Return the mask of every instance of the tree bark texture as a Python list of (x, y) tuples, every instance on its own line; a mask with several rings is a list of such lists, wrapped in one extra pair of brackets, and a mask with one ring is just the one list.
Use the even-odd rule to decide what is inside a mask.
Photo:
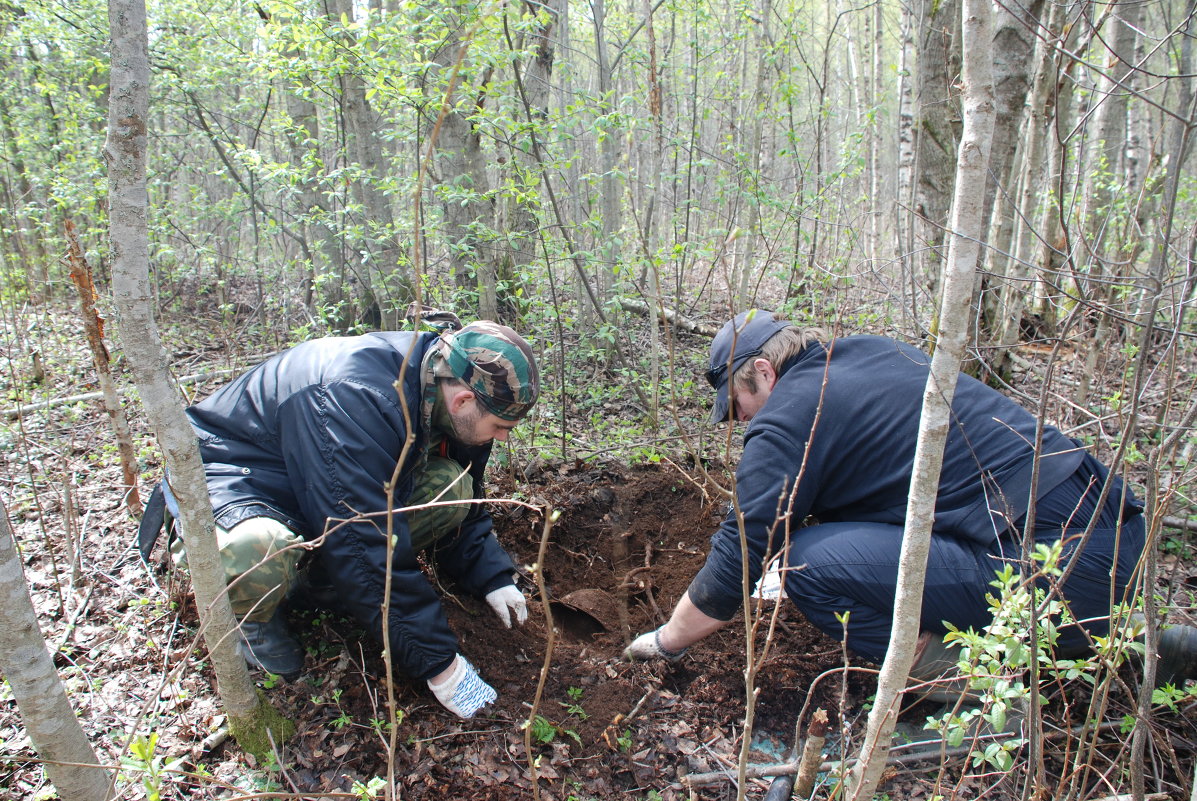
[[(299, 213), (299, 228), (303, 249), (311, 264), (304, 301), (310, 312), (316, 301), (316, 285), (325, 283), (316, 279), (328, 275), (331, 279), (320, 300), (336, 307), (342, 301), (347, 277), (345, 259), (341, 239), (334, 227), (329, 224), (332, 212), (321, 194), (315, 166), (321, 163), (319, 156), (320, 130), (317, 106), (294, 87), (283, 85), (285, 105), (290, 122), (287, 139), (290, 157), (302, 176), (297, 187), (297, 198), (301, 206)], [(298, 61), (302, 59), (302, 54), (294, 48), (287, 53)], [(317, 262), (316, 251), (323, 255), (323, 262)], [(316, 250), (311, 248), (313, 237), (317, 244)]]
[(994, 339), (1002, 324), (1001, 297), (1001, 277), (1004, 272), (1016, 221), (1017, 183), (1019, 176), (1020, 132), (1024, 130), (1023, 120), (1030, 112), (1027, 101), (1033, 75), (1033, 54), (1036, 42), (1037, 21), (1044, 7), (1044, 0), (1034, 0), (1028, 6), (998, 6), (995, 13), (994, 54), (994, 81), (995, 111), (994, 134), (990, 157), (989, 182), (985, 212), (988, 247), (982, 256), (986, 269), (982, 274), (980, 337), (986, 341)]
[(144, 0), (110, 0), (109, 9), (112, 49), (110, 124), (103, 152), (109, 174), (110, 238), (114, 300), (119, 316), (121, 339), (148, 418), (162, 448), (172, 490), (180, 506), (179, 524), (188, 554), (188, 561), (205, 639), (216, 674), (220, 696), (231, 716), (248, 718), (257, 710), (259, 701), (245, 663), (235, 648), (235, 621), (225, 591), (224, 573), (216, 544), (211, 506), (195, 436), (169, 376), (164, 350), (153, 315), (148, 271), (149, 261), (147, 217), (148, 201), (146, 178), (147, 120), (150, 72)]
[(42, 636), (9, 524), (7, 510), (0, 501), (0, 672), (9, 683), (31, 742), (45, 764), (45, 772), (63, 801), (106, 801), (112, 778), (106, 769), (99, 767), (99, 760), (81, 727), (53, 664), (53, 659)]
[(110, 357), (104, 341), (103, 322), (95, 307), (96, 294), (91, 269), (85, 258), (72, 222), (65, 222), (71, 278), (77, 289), (80, 299), (82, 323), (96, 369), (97, 382), (101, 389), (104, 408), (112, 427), (118, 450), (125, 489), (125, 502), (132, 517), (140, 517), (142, 509), (137, 483), (138, 474), (137, 460), (128, 419), (111, 372)]
[(916, 231), (917, 277), (923, 288), (934, 293), (943, 267), (942, 244), (953, 192), (954, 166), (960, 132), (960, 115), (958, 91), (954, 86), (960, 71), (960, 46), (957, 22), (960, 17), (960, 0), (922, 0), (920, 20), (916, 27), (920, 34), (915, 94), (916, 114), (916, 180), (915, 184), (917, 219)]
[(852, 774), (852, 799), (870, 799), (879, 784), (897, 717), (898, 703), (912, 664), (919, 631), (924, 581), (944, 448), (951, 425), (951, 406), (971, 327), (971, 306), (981, 238), (983, 234), (986, 176), (994, 126), (992, 8), (990, 0), (964, 0), (962, 7), (963, 81), (963, 127), (957, 162), (937, 344), (924, 394), (899, 567), (891, 638), (878, 682), (878, 689), (860, 759)]
[[(526, 15), (543, 14), (543, 21), (534, 28), (521, 33), (515, 47), (519, 53), (530, 50), (531, 58), (516, 56), (515, 79), (522, 84), (516, 89), (526, 109), (516, 112), (516, 118), (525, 118), (534, 130), (514, 141), (510, 158), (500, 165), (504, 187), (496, 201), (497, 227), (503, 237), (492, 251), (493, 272), (497, 280), (511, 284), (516, 282), (517, 272), (536, 263), (540, 257), (539, 221), (535, 199), (541, 180), (541, 167), (533, 156), (533, 147), (528, 137), (533, 135), (544, 138), (551, 98), (552, 76), (562, 21), (566, 8), (564, 0), (549, 0), (543, 3), (526, 1), (520, 5)], [(497, 319), (516, 322), (513, 305), (496, 293)]]

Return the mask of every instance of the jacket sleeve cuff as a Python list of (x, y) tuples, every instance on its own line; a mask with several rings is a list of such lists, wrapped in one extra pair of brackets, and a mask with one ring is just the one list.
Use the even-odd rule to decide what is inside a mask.
[(734, 593), (728, 593), (717, 581), (708, 563), (696, 574), (687, 591), (691, 601), (702, 613), (712, 618), (723, 621), (729, 621), (740, 608), (742, 599), (738, 586)]
[(455, 653), (442, 662), (437, 664), (434, 668), (426, 672), (425, 674), (418, 677), (420, 681), (427, 681), (431, 679), (447, 669), (453, 662), (457, 655)]

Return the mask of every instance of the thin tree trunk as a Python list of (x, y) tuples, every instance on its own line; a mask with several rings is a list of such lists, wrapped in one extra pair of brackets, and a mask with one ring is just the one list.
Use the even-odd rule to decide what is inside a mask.
[(1036, 242), (1032, 237), (1035, 229), (1027, 223), (1036, 218), (1041, 194), (1045, 187), (1044, 164), (1049, 132), (1054, 118), (1055, 96), (1052, 91), (1056, 77), (1056, 64), (1050, 52), (1063, 23), (1065, 5), (1053, 2), (1050, 7), (1048, 21), (1038, 32), (1033, 59), (1034, 69), (1021, 138), (1017, 205), (1020, 224), (1010, 246), (1012, 256), (1008, 262), (998, 307), (1003, 316), (997, 339), (1000, 349), (993, 354), (990, 368), (1003, 375), (1008, 369), (1012, 348), (1018, 343), (1023, 313), (1027, 306), (1026, 297), (1031, 294), (1032, 280), (1029, 267)]
[(44, 760), (45, 772), (63, 801), (104, 801), (110, 797), (111, 777), (107, 770), (100, 767), (97, 756), (81, 727), (54, 666), (53, 660), (40, 630), (9, 523), (7, 510), (0, 500), (0, 671), (11, 688), (27, 733), (39, 756)]
[(916, 129), (913, 104), (913, 74), (916, 63), (913, 29), (914, 15), (909, 2), (902, 4), (900, 27), (900, 56), (897, 93), (897, 147), (898, 151), (894, 234), (895, 238), (895, 262), (899, 267), (902, 300), (901, 311), (903, 317), (910, 316), (902, 327), (906, 330), (915, 330), (917, 301), (914, 276), (915, 264), (914, 230), (916, 225), (914, 187)]
[[(497, 227), (502, 235), (494, 248), (492, 272), (499, 281), (511, 284), (521, 268), (529, 267), (538, 261), (539, 223), (534, 204), (528, 198), (535, 195), (540, 182), (540, 167), (532, 156), (532, 148), (526, 137), (521, 137), (512, 149), (511, 159), (501, 166), (505, 183), (517, 186), (517, 191), (503, 191), (497, 199)], [(513, 66), (517, 80), (522, 83), (522, 97), (527, 103), (528, 125), (543, 127), (548, 119), (555, 55), (566, 8), (564, 0), (532, 3), (526, 0), (522, 5), (526, 16), (544, 13), (544, 22), (529, 30), (522, 25), (518, 40), (511, 45), (517, 53), (529, 48), (533, 57), (519, 60)], [(498, 296), (495, 291), (496, 319), (514, 319), (515, 305)]]
[(595, 284), (599, 303), (606, 303), (613, 293), (615, 281), (615, 266), (621, 251), (618, 234), (622, 226), (620, 199), (621, 192), (617, 169), (622, 141), (622, 127), (615, 125), (615, 117), (611, 117), (614, 87), (613, 74), (607, 38), (605, 0), (592, 0), (591, 6), (593, 14), (599, 93), (602, 113), (610, 116), (606, 134), (599, 146), (600, 206), (602, 241), (597, 248), (601, 258)]
[(1043, 8), (1043, 0), (1034, 0), (1026, 6), (1012, 7), (998, 6), (996, 11), (994, 43), (995, 128), (990, 161), (990, 181), (985, 214), (988, 247), (983, 258), (985, 269), (982, 273), (985, 290), (981, 296), (980, 339), (991, 342), (1004, 325), (1000, 306), (1002, 278), (1009, 267), (1009, 244), (1013, 236), (1018, 185), (1021, 174), (1017, 167), (1022, 150), (1019, 146), (1019, 135), (1028, 114), (1027, 97), (1032, 81), (1036, 23)]
[[(344, 253), (340, 239), (329, 223), (331, 209), (321, 195), (314, 165), (321, 162), (313, 155), (318, 155), (320, 136), (318, 111), (315, 103), (284, 81), (282, 86), (286, 109), (292, 125), (287, 130), (287, 142), (291, 159), (299, 174), (298, 198), (302, 207), (299, 216), (299, 243), (310, 264), (307, 286), (304, 293), (304, 304), (310, 314), (315, 309), (317, 284), (330, 286), (320, 300), (336, 307), (342, 302), (343, 288), (347, 277)], [(289, 48), (286, 55), (298, 61), (304, 56), (297, 48)], [(324, 264), (316, 263), (316, 251), (323, 255)], [(332, 280), (326, 282), (317, 280), (331, 275)], [(315, 250), (311, 245), (313, 236), (317, 243)]]
[(971, 305), (982, 231), (987, 167), (995, 117), (992, 76), (992, 7), (989, 0), (964, 0), (962, 9), (963, 87), (964, 124), (957, 161), (948, 257), (944, 277), (939, 332), (924, 394), (901, 552), (891, 636), (858, 765), (852, 771), (852, 799), (871, 799), (880, 781), (897, 717), (898, 704), (911, 667), (919, 632), (924, 580), (945, 443), (951, 426), (951, 406), (970, 331)]
[(471, 8), (463, 4), (449, 19), (444, 41), (431, 59), (437, 66), (430, 107), (437, 111), (434, 144), (438, 157), (434, 174), (444, 197), (442, 202), (450, 268), (455, 283), (464, 289), (478, 291), (478, 316), (484, 319), (496, 319), (498, 315), (496, 260), (488, 256), (481, 234), (494, 228), (495, 216), (480, 134), (471, 118), (480, 108), (486, 81), (481, 81), (476, 96), (464, 90), (460, 82), (460, 74), (477, 26), (477, 20)]
[(97, 380), (103, 395), (103, 405), (111, 423), (118, 450), (124, 483), (124, 500), (131, 515), (135, 518), (141, 517), (142, 508), (137, 485), (138, 472), (137, 461), (127, 416), (111, 373), (109, 353), (104, 342), (103, 322), (95, 308), (96, 295), (90, 266), (87, 262), (78, 241), (73, 223), (68, 219), (65, 223), (71, 279), (77, 288), (80, 299), (82, 322), (96, 369)]
[(121, 337), (148, 418), (163, 450), (173, 492), (180, 506), (179, 522), (185, 545), (204, 636), (217, 678), (218, 690), (235, 732), (259, 719), (269, 705), (259, 699), (244, 660), (236, 651), (234, 634), (236, 623), (228, 601), (223, 570), (215, 539), (212, 510), (195, 436), (169, 377), (166, 356), (153, 315), (148, 270), (148, 199), (146, 183), (147, 116), (150, 79), (147, 28), (144, 0), (109, 0), (109, 20), (112, 40), (109, 130), (103, 153), (109, 172), (110, 237), (114, 299), (120, 318)]
[[(395, 329), (403, 312), (411, 300), (411, 277), (401, 266), (396, 227), (389, 200), (381, 187), (388, 173), (388, 146), (381, 135), (381, 121), (368, 100), (365, 81), (359, 73), (363, 60), (353, 52), (349, 59), (350, 66), (339, 75), (340, 98), (346, 131), (346, 148), (348, 159), (357, 164), (363, 175), (352, 186), (363, 211), (364, 240), (361, 244), (365, 252), (363, 271), (373, 300), (377, 305), (381, 326), (385, 329)], [(354, 9), (351, 0), (328, 0), (329, 13), (334, 24), (339, 25), (342, 18), (354, 20)], [(342, 44), (352, 51), (358, 44), (350, 31), (341, 31)]]
[(1078, 372), (1074, 401), (1081, 406), (1087, 406), (1092, 379), (1101, 371), (1101, 356), (1109, 345), (1113, 326), (1106, 306), (1112, 295), (1113, 284), (1110, 279), (1117, 276), (1110, 266), (1121, 262), (1129, 251), (1138, 251), (1133, 245), (1118, 240), (1118, 217), (1125, 213), (1116, 202), (1115, 186), (1124, 186), (1121, 154), (1125, 147), (1129, 81), (1142, 17), (1142, 4), (1133, 0), (1120, 0), (1109, 18), (1112, 35), (1099, 41), (1111, 43), (1104, 63), (1110, 64), (1108, 76), (1099, 76), (1094, 99), (1092, 147), (1082, 189), (1083, 224), (1078, 228), (1087, 257), (1088, 272), (1079, 289), (1081, 296), (1093, 304), (1096, 315), (1095, 325), (1085, 319), (1085, 367)]
[(915, 288), (935, 295), (943, 265), (944, 227), (947, 221), (953, 194), (954, 164), (960, 132), (959, 98), (955, 83), (960, 70), (960, 46), (956, 24), (960, 13), (960, 0), (923, 0), (921, 18), (916, 28), (921, 31), (916, 82), (916, 205), (916, 265)]
[[(1172, 160), (1165, 178), (1154, 246), (1149, 264), (1145, 292), (1138, 315), (1141, 328), (1140, 353), (1147, 354), (1151, 349), (1156, 318), (1165, 287), (1165, 279), (1175, 246), (1172, 240), (1175, 213), (1184, 176), (1183, 166), (1191, 150), (1194, 131), (1197, 126), (1197, 97), (1193, 84), (1193, 40), (1194, 18), (1197, 13), (1197, 0), (1188, 0), (1186, 4), (1186, 22), (1180, 32), (1181, 41), (1178, 65), (1176, 117), (1172, 118), (1167, 134), (1167, 150)], [(1147, 741), (1151, 737), (1150, 726), (1156, 668), (1154, 656), (1157, 652), (1156, 598), (1149, 593), (1143, 608), (1147, 619), (1145, 647), (1147, 657), (1142, 686), (1139, 691), (1135, 724), (1131, 737), (1132, 764), (1143, 764), (1147, 756)], [(1159, 571), (1154, 538), (1145, 550), (1144, 585), (1154, 588)], [(1133, 771), (1132, 788), (1137, 798), (1145, 792), (1143, 771)], [(1123, 442), (1134, 442), (1136, 434), (1135, 417), (1131, 415)], [(1142, 365), (1136, 375), (1136, 399), (1141, 395), (1146, 377)], [(1154, 520), (1158, 495), (1149, 495), (1148, 499), (1147, 520)], [(1158, 535), (1158, 526), (1152, 526), (1152, 532)]]

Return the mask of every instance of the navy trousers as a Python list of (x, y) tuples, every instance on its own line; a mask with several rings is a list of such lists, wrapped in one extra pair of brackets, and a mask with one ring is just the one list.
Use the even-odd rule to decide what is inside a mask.
[[(810, 621), (828, 635), (845, 643), (857, 654), (878, 664), (884, 659), (890, 636), (903, 527), (877, 523), (835, 522), (803, 528), (793, 534), (788, 554), (785, 589), (788, 596)], [(1078, 554), (1080, 536), (1094, 512), (1105, 468), (1089, 460), (1087, 466), (1037, 502), (1036, 542), (1065, 538), (1065, 564), (1075, 556), (1076, 563), (1061, 590), (1074, 616), (1090, 635), (1105, 635), (1109, 629), (1110, 598), (1120, 602), (1132, 580), (1144, 546), (1145, 522), (1135, 506), (1124, 507), (1120, 494), (1112, 491), (1083, 550)], [(982, 629), (992, 619), (985, 595), (994, 591), (990, 584), (1004, 560), (1020, 560), (1017, 533), (996, 538), (987, 546), (962, 538), (933, 534), (927, 567), (920, 630), (945, 634), (945, 621), (960, 629)], [(1088, 643), (1084, 632), (1075, 627), (1063, 629), (1057, 646), (1060, 653), (1080, 653)], [(846, 627), (836, 617), (849, 612)]]

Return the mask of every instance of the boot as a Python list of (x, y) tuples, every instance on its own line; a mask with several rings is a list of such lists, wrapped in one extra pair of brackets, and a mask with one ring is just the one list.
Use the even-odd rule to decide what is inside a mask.
[(304, 651), (300, 644), (289, 632), (281, 608), (267, 622), (240, 621), (238, 650), (251, 667), (257, 667), (290, 681), (298, 677), (304, 665)]
[(952, 705), (964, 694), (966, 704), (977, 705), (980, 701), (979, 696), (969, 690), (967, 679), (959, 675), (957, 664), (960, 654), (958, 646), (946, 644), (940, 636), (924, 631), (920, 636), (916, 649), (915, 660), (910, 669), (910, 683), (936, 682), (917, 691), (912, 695), (918, 700)]
[(1158, 687), (1169, 684), (1182, 688), (1187, 680), (1197, 679), (1197, 627), (1179, 624), (1173, 624), (1163, 628), (1159, 633), (1157, 644), (1158, 659), (1155, 685)]
[[(1156, 688), (1169, 684), (1182, 688), (1186, 681), (1197, 679), (1197, 627), (1180, 624), (1168, 624), (1161, 620), (1157, 630), (1157, 667), (1155, 681)], [(1130, 635), (1140, 642), (1144, 641), (1146, 621), (1143, 613), (1135, 612), (1129, 616), (1127, 625)]]

